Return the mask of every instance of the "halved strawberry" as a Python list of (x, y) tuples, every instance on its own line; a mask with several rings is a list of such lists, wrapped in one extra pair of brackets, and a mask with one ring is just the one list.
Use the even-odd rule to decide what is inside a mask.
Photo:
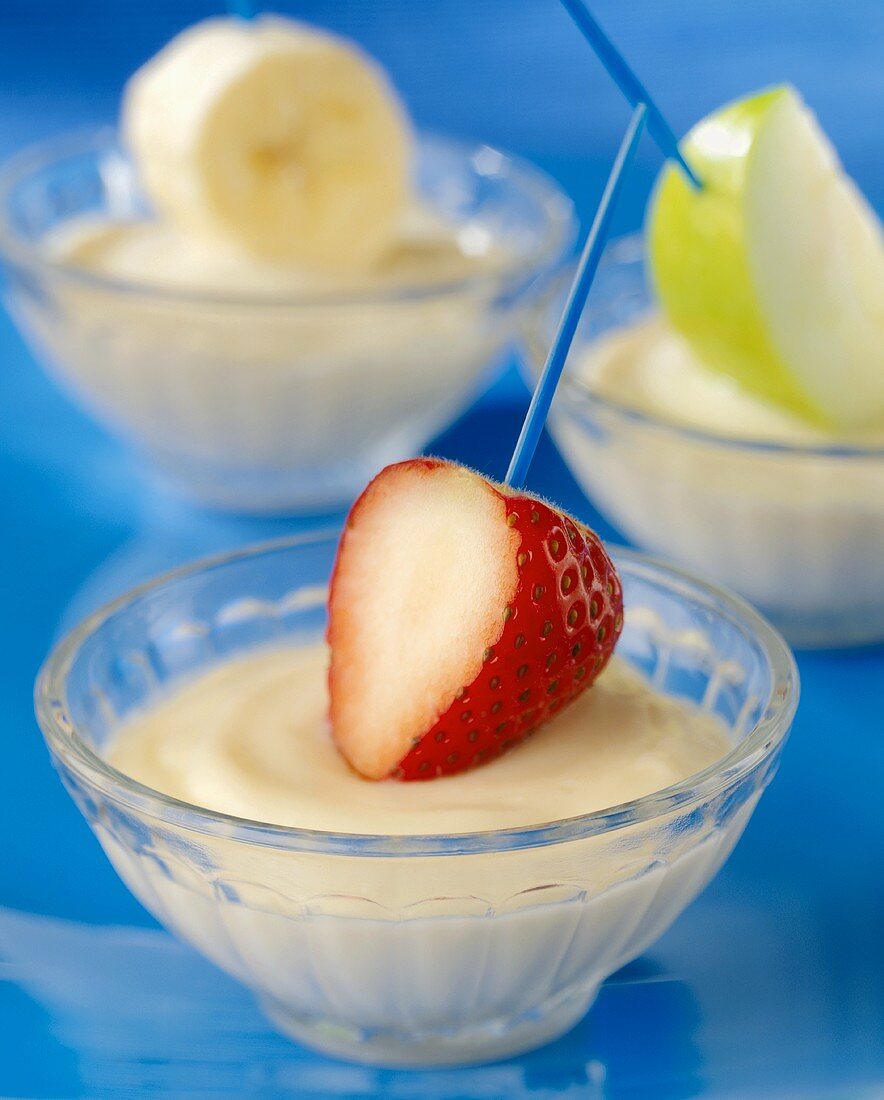
[(614, 568), (597, 536), (583, 525), (535, 497), (492, 483), (460, 465), (434, 459), (414, 459), (385, 468), (367, 487), (351, 511), (339, 548), (329, 596), (330, 714), (333, 735), (341, 752), (358, 772), (369, 778), (426, 779), (455, 773), (487, 761), (519, 742), (591, 684), (608, 660), (622, 628), (622, 589)]

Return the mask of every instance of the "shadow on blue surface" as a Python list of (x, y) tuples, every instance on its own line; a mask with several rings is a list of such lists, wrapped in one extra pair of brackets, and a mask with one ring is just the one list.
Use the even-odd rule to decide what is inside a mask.
[(811, 924), (785, 895), (775, 898), (777, 917), (763, 911), (750, 890), (740, 899), (718, 900), (715, 887), (681, 919), (655, 950), (606, 981), (594, 1009), (568, 1036), (538, 1051), (494, 1065), (421, 1072), (390, 1071), (335, 1062), (294, 1045), (273, 1032), (244, 989), (161, 930), (84, 925), (0, 909), (0, 1015), (5, 1020), (4, 1039), (19, 1057), (0, 1060), (0, 1095), (25, 1097), (236, 1096), (363, 1097), (367, 1098), (638, 1097), (672, 1100), (699, 1095), (723, 1097), (881, 1097), (881, 1079), (876, 1070), (881, 1034), (874, 987), (881, 960), (867, 959), (868, 982), (843, 986), (840, 1005), (830, 999), (847, 971), (821, 954), (831, 913)]
[[(595, 1009), (570, 1035), (540, 1051), (496, 1065), (405, 1074), (333, 1062), (295, 1046), (271, 1030), (246, 991), (162, 931), (88, 926), (0, 910), (0, 993), (4, 1017), (19, 1017), (19, 1030), (6, 1034), (15, 1050), (29, 1049), (28, 1059), (0, 1066), (0, 1091), (7, 1096), (123, 1096), (156, 1093), (178, 1096), (283, 1095), (345, 1097), (397, 1097), (608, 1096), (642, 1086), (646, 1063), (654, 1065), (655, 1096), (691, 1096), (697, 1092), (699, 1057), (691, 1041), (699, 1016), (690, 989), (649, 962), (634, 963), (606, 984)], [(652, 1057), (636, 1060), (630, 1055), (630, 1043), (639, 1042)]]

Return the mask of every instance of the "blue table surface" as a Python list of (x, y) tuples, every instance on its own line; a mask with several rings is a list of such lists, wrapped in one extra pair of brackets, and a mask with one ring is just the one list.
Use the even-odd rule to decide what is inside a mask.
[[(8, 318), (0, 313), (0, 609), (0, 698), (3, 708), (0, 803), (0, 1096), (43, 1097), (172, 1095), (177, 1096), (542, 1097), (551, 1096), (884, 1097), (884, 821), (882, 817), (884, 649), (800, 654), (803, 700), (779, 773), (730, 861), (714, 883), (649, 953), (608, 982), (590, 1016), (571, 1034), (544, 1050), (494, 1066), (423, 1073), (376, 1071), (324, 1060), (273, 1035), (244, 991), (161, 931), (122, 886), (54, 775), (32, 715), (31, 687), (38, 665), (57, 634), (97, 603), (181, 560), (299, 528), (305, 521), (246, 521), (200, 513), (146, 485), (132, 459), (61, 396), (36, 366)], [(389, 66), (421, 126), (483, 138), (531, 157), (557, 176), (589, 215), (628, 115), (626, 108), (553, 0), (442, 0), (423, 6), (400, 0), (306, 0), (291, 11), (356, 36)], [(883, 205), (884, 4), (879, 0), (778, 0), (597, 0), (595, 9), (660, 97), (679, 132), (717, 103), (757, 86), (789, 78), (804, 91), (838, 145), (847, 166), (879, 208)], [(214, 10), (197, 0), (136, 5), (97, 0), (9, 0), (0, 7), (0, 157), (41, 135), (112, 117), (126, 75), (179, 27)], [(501, 475), (528, 397), (513, 368), (432, 449)], [(529, 484), (617, 538), (584, 498), (550, 443), (544, 439)], [(618, 218), (621, 230), (636, 228), (659, 160), (645, 142)]]

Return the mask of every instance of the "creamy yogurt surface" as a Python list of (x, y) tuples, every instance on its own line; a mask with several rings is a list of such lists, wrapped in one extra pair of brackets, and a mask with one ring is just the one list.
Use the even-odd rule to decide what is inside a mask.
[(396, 835), (491, 830), (542, 823), (606, 808), (652, 793), (687, 778), (725, 755), (731, 747), (723, 723), (692, 705), (657, 692), (628, 665), (615, 659), (591, 689), (521, 746), (485, 766), (457, 776), (416, 783), (366, 781), (351, 770), (334, 746), (326, 722), (326, 648), (320, 644), (259, 652), (218, 666), (127, 721), (105, 754), (114, 767), (145, 785), (188, 802), (237, 816), (287, 826), (331, 831)]
[(45, 247), (52, 258), (87, 272), (159, 290), (230, 295), (236, 297), (291, 296), (356, 293), (437, 286), (503, 270), (510, 258), (481, 226), (449, 224), (426, 208), (413, 202), (400, 221), (395, 238), (379, 260), (363, 272), (330, 274), (285, 263), (273, 263), (219, 241), (207, 241), (163, 220), (116, 220), (106, 217), (80, 217), (58, 227), (46, 240)]
[(598, 392), (664, 421), (735, 439), (763, 440), (795, 445), (820, 446), (837, 442), (863, 442), (871, 439), (884, 440), (884, 424), (879, 431), (858, 436), (833, 435), (748, 392), (724, 374), (710, 368), (696, 356), (686, 341), (669, 327), (662, 317), (652, 316), (607, 334), (586, 347), (571, 372)]

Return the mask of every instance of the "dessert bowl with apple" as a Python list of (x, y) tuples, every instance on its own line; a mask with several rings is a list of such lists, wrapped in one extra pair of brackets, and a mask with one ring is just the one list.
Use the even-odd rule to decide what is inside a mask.
[[(884, 638), (884, 250), (880, 221), (839, 165), (833, 149), (793, 89), (777, 88), (732, 104), (699, 123), (683, 147), (705, 184), (695, 193), (673, 169), (665, 170), (652, 200), (646, 235), (613, 243), (601, 267), (551, 415), (550, 427), (575, 476), (599, 508), (632, 541), (736, 590), (763, 610), (795, 645), (820, 646), (872, 643)], [(552, 288), (534, 314), (525, 345), (532, 374), (540, 369), (565, 289)]]

